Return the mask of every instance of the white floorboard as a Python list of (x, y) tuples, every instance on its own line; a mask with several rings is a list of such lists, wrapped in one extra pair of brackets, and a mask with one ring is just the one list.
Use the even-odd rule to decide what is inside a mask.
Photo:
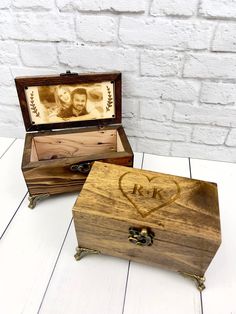
[[(201, 303), (200, 294), (192, 281), (182, 277), (179, 274), (165, 270), (131, 262), (130, 265), (129, 275), (125, 303), (124, 314), (164, 314), (169, 313), (178, 314), (201, 314)], [(188, 159), (183, 158), (161, 157), (145, 154), (143, 164), (143, 169), (189, 177), (189, 163)]]
[(77, 195), (72, 195), (60, 196), (48, 199), (38, 204), (34, 210), (30, 210), (27, 206), (29, 201), (25, 200), (22, 204), (0, 242), (0, 303), (0, 313), (6, 314), (25, 313), (30, 314), (37, 313), (39, 307), (61, 247), (72, 217), (71, 210)]
[(139, 168), (139, 170), (142, 166), (143, 159), (144, 155), (143, 153), (134, 153), (134, 168)]
[(69, 233), (59, 259), (43, 303), (39, 313), (58, 314), (70, 313), (71, 314), (92, 314), (96, 313), (109, 314), (121, 314), (127, 274), (128, 265), (128, 261), (107, 256), (97, 255), (99, 256), (92, 255), (85, 257), (77, 263), (73, 257), (77, 244), (73, 222)]
[(0, 159), (2, 156), (9, 147), (14, 141), (15, 140), (14, 138), (10, 138), (0, 137)]
[(24, 140), (16, 140), (12, 145), (6, 152), (0, 160), (0, 193), (1, 197), (0, 214), (0, 238), (14, 215), (19, 205), (23, 199), (27, 192), (27, 190), (23, 176), (21, 170), (21, 165)]
[[(77, 244), (73, 223), (62, 250), (46, 294), (39, 313), (60, 314), (68, 313), (73, 314), (117, 314), (122, 313), (128, 266), (129, 261), (107, 256), (87, 256), (77, 263), (73, 257)], [(136, 153), (134, 160), (134, 167), (141, 168), (143, 156), (141, 153)]]
[[(140, 314), (201, 314), (201, 303), (200, 294), (192, 281), (182, 277), (177, 273), (124, 260), (107, 256), (99, 256), (91, 255), (86, 257), (79, 262), (75, 261), (73, 256), (77, 245), (71, 211), (78, 193), (57, 196), (49, 198), (37, 204), (34, 210), (28, 209), (28, 201), (25, 197), (27, 190), (21, 170), (21, 164), (24, 141), (19, 140), (0, 138), (0, 193), (1, 197), (0, 218), (0, 314), (30, 314), (34, 313), (59, 314)], [(203, 304), (203, 314), (236, 314), (236, 239), (235, 235), (236, 217), (236, 206), (234, 201), (236, 174), (236, 164), (191, 159), (190, 163), (193, 178), (218, 182), (222, 232), (222, 244), (212, 263), (206, 273), (206, 290), (202, 292)], [(184, 158), (162, 157), (147, 154), (135, 153), (135, 167), (177, 175), (189, 177), (189, 160)]]
[(236, 314), (236, 234), (235, 230), (236, 222), (236, 204), (234, 198), (236, 192), (236, 188), (235, 184), (236, 180), (236, 164), (198, 160), (195, 159), (191, 161), (192, 176), (194, 178), (216, 182), (218, 185), (218, 190), (220, 209), (222, 236), (222, 244), (206, 273), (206, 289), (203, 293), (203, 308), (204, 314)]

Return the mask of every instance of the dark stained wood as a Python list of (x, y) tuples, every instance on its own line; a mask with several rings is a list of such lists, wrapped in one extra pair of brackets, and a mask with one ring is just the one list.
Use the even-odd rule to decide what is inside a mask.
[[(121, 108), (122, 104), (121, 91), (121, 72), (114, 72), (112, 73), (92, 73), (88, 74), (68, 75), (47, 76), (23, 77), (19, 77), (15, 78), (15, 82), (22, 113), (26, 130), (27, 131), (36, 131), (68, 128), (87, 126), (116, 124), (121, 123)], [(115, 101), (115, 117), (111, 119), (92, 120), (86, 121), (72, 121), (56, 123), (40, 124), (36, 125), (31, 123), (30, 115), (28, 109), (26, 97), (25, 92), (25, 88), (31, 86), (40, 86), (61, 85), (65, 85), (85, 83), (97, 83), (105, 81), (114, 81)]]
[[(97, 250), (103, 253), (153, 265), (162, 266), (172, 270), (195, 274), (200, 276), (204, 274), (221, 243), (220, 221), (217, 188), (215, 183), (141, 170), (97, 162), (95, 162), (83, 188), (73, 208), (73, 215), (79, 246)], [(129, 227), (146, 228), (155, 233), (153, 245), (146, 247), (138, 246), (128, 241)]]

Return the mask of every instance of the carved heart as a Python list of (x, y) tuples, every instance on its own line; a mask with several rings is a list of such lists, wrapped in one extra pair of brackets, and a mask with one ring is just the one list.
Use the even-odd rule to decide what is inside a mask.
[(180, 195), (180, 187), (178, 183), (174, 180), (169, 179), (165, 177), (154, 177), (150, 178), (146, 175), (142, 174), (137, 175), (137, 174), (130, 172), (126, 172), (120, 177), (119, 182), (119, 187), (122, 193), (136, 209), (140, 215), (144, 218), (159, 209), (169, 205), (175, 201)]

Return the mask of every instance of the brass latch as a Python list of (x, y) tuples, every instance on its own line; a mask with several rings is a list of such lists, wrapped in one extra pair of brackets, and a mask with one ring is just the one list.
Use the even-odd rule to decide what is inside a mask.
[(88, 174), (91, 168), (91, 162), (85, 162), (83, 163), (71, 165), (70, 170), (74, 172), (79, 172), (83, 174)]
[(128, 238), (130, 242), (140, 246), (151, 246), (153, 243), (154, 233), (146, 228), (140, 228), (130, 227), (129, 230), (129, 236)]

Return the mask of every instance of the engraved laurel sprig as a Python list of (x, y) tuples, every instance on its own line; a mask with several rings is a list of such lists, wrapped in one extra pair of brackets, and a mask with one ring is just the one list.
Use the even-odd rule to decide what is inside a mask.
[(33, 90), (30, 94), (30, 106), (32, 111), (35, 115), (36, 117), (40, 117), (40, 114), (38, 110), (34, 101), (34, 92)]
[(107, 102), (106, 111), (110, 111), (110, 109), (112, 106), (113, 100), (111, 90), (109, 87), (110, 86), (106, 86), (108, 94), (108, 98)]

